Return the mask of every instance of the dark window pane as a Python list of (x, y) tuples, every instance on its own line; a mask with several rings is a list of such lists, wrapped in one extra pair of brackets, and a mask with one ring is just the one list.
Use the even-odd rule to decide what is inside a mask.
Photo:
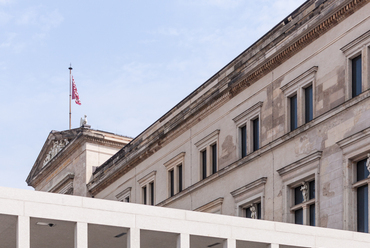
[(294, 199), (295, 205), (299, 204), (303, 202), (303, 196), (301, 191), (300, 190), (301, 186), (299, 186), (295, 188), (294, 191)]
[(253, 121), (253, 151), (255, 151), (259, 149), (259, 118), (258, 118), (254, 120)]
[(174, 194), (174, 170), (170, 170), (172, 171), (169, 171), (170, 183), (170, 196), (173, 196)]
[[(257, 219), (261, 219), (261, 203), (257, 203), (256, 205), (255, 203), (257, 214)], [(249, 205), (246, 209), (245, 207), (245, 215), (247, 218), (251, 218), (252, 211), (251, 213), (250, 208), (250, 207)]]
[(309, 181), (309, 199), (314, 199), (315, 197), (315, 181), (311, 181), (310, 183)]
[(149, 183), (150, 189), (150, 204), (153, 205), (154, 205), (154, 182), (150, 182), (152, 183)]
[(143, 203), (146, 204), (147, 204), (147, 189), (145, 185), (142, 189), (143, 193)]
[(125, 202), (130, 202), (130, 200), (129, 196), (125, 198)]
[(178, 187), (180, 193), (182, 190), (183, 181), (182, 170), (182, 165), (181, 163), (178, 167)]
[(363, 159), (365, 160), (362, 160), (358, 162), (357, 163), (357, 181), (360, 181), (364, 179), (368, 178), (369, 174), (369, 171), (367, 170), (366, 163), (367, 159)]
[(359, 187), (357, 190), (357, 230), (360, 232), (365, 232), (367, 233), (369, 231), (368, 226), (368, 187), (366, 184), (365, 186)]
[(246, 156), (247, 154), (247, 137), (246, 126), (244, 126), (240, 128), (241, 142), (241, 152), (242, 158)]
[(297, 118), (297, 95), (290, 97), (290, 125), (291, 131), (295, 130), (296, 129), (298, 125)]
[(309, 211), (310, 211), (309, 213), (310, 217), (309, 215), (310, 223), (309, 222), (310, 226), (315, 226), (315, 204), (309, 206)]
[(244, 210), (246, 211), (246, 216), (247, 218), (251, 218), (251, 214), (250, 207), (248, 207)]
[(354, 97), (362, 93), (362, 70), (361, 55), (360, 55), (353, 59), (352, 60), (352, 97)]
[(313, 92), (312, 85), (305, 89), (305, 124), (313, 119)]
[(205, 179), (207, 176), (207, 151), (205, 150), (201, 152), (202, 166), (202, 179)]
[(217, 144), (215, 144), (211, 146), (212, 156), (212, 174), (216, 173), (217, 171)]
[(303, 224), (303, 209), (299, 209), (295, 211), (295, 224)]

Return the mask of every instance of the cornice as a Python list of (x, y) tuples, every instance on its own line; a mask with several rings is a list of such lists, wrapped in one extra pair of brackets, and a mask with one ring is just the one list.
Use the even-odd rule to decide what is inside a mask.
[(69, 181), (73, 181), (74, 178), (74, 174), (72, 173), (68, 173), (65, 177), (58, 182), (53, 188), (48, 191), (54, 193), (58, 193), (57, 191), (66, 186), (71, 182)]
[[(233, 73), (219, 81), (219, 85), (211, 88), (204, 96), (198, 99), (146, 138), (142, 135), (140, 135), (124, 148), (96, 170), (92, 179), (87, 186), (91, 193), (95, 195), (112, 183), (137, 164), (144, 160), (160, 149), (167, 143), (179, 135), (181, 132), (195, 124), (208, 115), (214, 110), (234, 97), (297, 53), (356, 11), (370, 0), (339, 0), (334, 2), (324, 1), (329, 3), (324, 9), (317, 10), (318, 6), (314, 9), (316, 16), (311, 19), (307, 13), (299, 20), (292, 23), (282, 36), (287, 37), (295, 32), (299, 33), (295, 39), (283, 39), (278, 44), (279, 48), (274, 52), (269, 52), (269, 58), (266, 58), (264, 53), (258, 53), (254, 54), (245, 62), (243, 56), (249, 52), (252, 48), (247, 50), (235, 60), (229, 63), (237, 68)], [(311, 23), (305, 32), (302, 24)], [(224, 85), (225, 80), (229, 80), (228, 87), (218, 88)], [(197, 90), (203, 89), (205, 85), (201, 85)], [(161, 122), (165, 121), (164, 117), (159, 119)], [(243, 61), (244, 67), (239, 64)], [(280, 28), (276, 27), (273, 32)], [(167, 117), (171, 113), (166, 113)], [(260, 44), (256, 43), (257, 48)], [(294, 25), (298, 25), (296, 29)], [(266, 53), (266, 46), (264, 50)]]
[(286, 166), (282, 168), (277, 170), (280, 176), (283, 176), (297, 170), (302, 168), (308, 164), (313, 163), (321, 158), (322, 154), (322, 151), (316, 151), (301, 159)]
[(220, 197), (202, 206), (195, 209), (194, 210), (194, 211), (203, 212), (208, 212), (206, 211), (216, 207), (221, 207), (222, 204), (224, 199), (223, 197)]
[(234, 198), (242, 194), (251, 190), (265, 185), (267, 181), (267, 177), (261, 177), (261, 178), (254, 181), (246, 185), (231, 192), (230, 193)]

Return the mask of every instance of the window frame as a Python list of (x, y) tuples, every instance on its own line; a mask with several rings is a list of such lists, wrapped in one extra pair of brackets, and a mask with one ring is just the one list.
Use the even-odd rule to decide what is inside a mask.
[(246, 217), (246, 213), (245, 209), (249, 207), (253, 204), (261, 203), (261, 214), (260, 212), (261, 219), (264, 219), (264, 211), (265, 185), (267, 181), (267, 177), (262, 177), (258, 179), (239, 188), (229, 193), (233, 196), (235, 204), (235, 216)]
[[(283, 192), (284, 206), (283, 221), (290, 223), (295, 223), (294, 211), (300, 208), (304, 209), (303, 210), (303, 224), (305, 225), (309, 224), (309, 218), (307, 206), (315, 204), (315, 225), (320, 227), (318, 209), (319, 209), (318, 205), (320, 196), (318, 192), (319, 192), (319, 184), (320, 160), (322, 155), (322, 151), (314, 151), (308, 155), (277, 170), (282, 179), (283, 183)], [(296, 205), (294, 201), (294, 189), (298, 186), (302, 184), (302, 182), (309, 182), (313, 180), (315, 180), (315, 199), (307, 201), (306, 203)]]
[[(262, 146), (261, 137), (261, 113), (263, 102), (260, 101), (255, 104), (234, 118), (233, 119), (236, 126), (236, 132), (237, 142), (238, 146), (237, 153), (238, 158), (242, 158), (247, 156), (255, 151), (259, 150)], [(254, 139), (254, 132), (253, 121), (257, 119), (259, 120), (258, 127), (258, 143), (259, 147), (255, 150), (253, 145)], [(243, 139), (241, 129), (245, 126), (246, 132), (245, 130), (246, 138), (246, 144), (244, 144), (246, 147), (246, 153), (243, 157), (242, 147), (242, 143)]]
[[(305, 98), (305, 89), (312, 86), (312, 117), (311, 122), (316, 116), (316, 106), (315, 102), (316, 90), (316, 75), (318, 70), (318, 66), (314, 66), (309, 69), (297, 77), (287, 83), (280, 88), (285, 96), (285, 128), (286, 132), (291, 132), (303, 125), (307, 123), (305, 119), (306, 115), (306, 104), (307, 102)], [(294, 97), (296, 94), (297, 100), (297, 128), (292, 130), (291, 123), (291, 97)]]
[[(119, 193), (115, 196), (118, 201), (123, 202), (131, 202), (132, 198), (131, 200), (131, 191), (132, 187), (129, 187)], [(130, 200), (126, 201), (127, 197)]]
[[(354, 231), (358, 231), (357, 214), (357, 190), (358, 188), (367, 184), (368, 186), (368, 198), (369, 198), (370, 194), (370, 178), (366, 178), (360, 181), (357, 181), (357, 162), (365, 159), (370, 152), (370, 128), (367, 128), (357, 133), (352, 135), (337, 142), (337, 145), (341, 148), (343, 155), (343, 171), (345, 172), (344, 177), (344, 200), (343, 204), (344, 208), (344, 229)], [(368, 207), (369, 205), (368, 213), (370, 213), (370, 198), (368, 200)], [(368, 221), (368, 228), (370, 231), (370, 215)]]
[[(184, 188), (184, 172), (185, 156), (185, 152), (182, 152), (177, 155), (171, 159), (164, 163), (165, 168), (166, 166), (167, 176), (168, 197), (171, 197), (181, 192)], [(173, 185), (173, 195), (171, 195), (171, 183), (170, 172), (173, 171), (173, 180), (174, 178)], [(180, 179), (180, 164), (181, 166), (181, 173), (182, 177), (181, 180)], [(180, 187), (180, 181), (181, 181), (181, 190)]]
[(340, 49), (343, 53), (346, 59), (345, 66), (346, 81), (346, 85), (345, 89), (346, 91), (345, 95), (345, 99), (348, 100), (353, 98), (359, 95), (353, 96), (353, 88), (352, 60), (361, 55), (361, 87), (362, 89), (360, 94), (364, 92), (370, 88), (370, 75), (369, 71), (370, 55), (370, 31), (367, 31)]
[[(155, 205), (156, 199), (155, 189), (156, 183), (155, 184), (156, 176), (156, 171), (153, 171), (151, 172), (140, 179), (138, 181), (139, 186), (140, 190), (140, 196), (141, 202), (142, 204), (151, 205)], [(146, 194), (144, 194), (144, 187), (146, 190)], [(145, 200), (144, 198), (145, 196)]]
[[(203, 180), (212, 175), (216, 173), (219, 169), (219, 155), (218, 157), (219, 151), (219, 136), (220, 130), (218, 129), (196, 142), (195, 145), (197, 147), (199, 159), (199, 180)], [(206, 175), (203, 175), (203, 152), (206, 152), (206, 156), (205, 160), (206, 164)], [(212, 147), (216, 144), (216, 161), (214, 161), (212, 151)], [(212, 167), (214, 162), (216, 163), (216, 171), (215, 173)]]

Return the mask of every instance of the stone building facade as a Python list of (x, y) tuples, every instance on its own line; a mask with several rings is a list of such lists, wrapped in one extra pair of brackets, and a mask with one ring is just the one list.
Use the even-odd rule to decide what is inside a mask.
[[(198, 88), (94, 171), (86, 182), (86, 196), (174, 208), (277, 221), (364, 232), (369, 232), (369, 195), (370, 112), (370, 0), (308, 0), (300, 7)], [(38, 171), (33, 169), (27, 182), (38, 190), (55, 187), (52, 181), (39, 178)], [(58, 165), (47, 173), (58, 175)], [(45, 155), (41, 153), (38, 160), (43, 161)]]

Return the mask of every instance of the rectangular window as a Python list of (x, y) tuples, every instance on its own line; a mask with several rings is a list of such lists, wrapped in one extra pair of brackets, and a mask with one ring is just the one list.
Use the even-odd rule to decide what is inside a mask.
[(304, 182), (299, 186), (294, 188), (294, 205), (291, 210), (294, 211), (294, 224), (303, 224), (308, 225), (315, 226), (315, 180), (308, 182)]
[(252, 218), (252, 212), (255, 211), (255, 217), (253, 218), (257, 219), (261, 219), (261, 204), (260, 202), (258, 203), (252, 205), (254, 206), (249, 206), (245, 208), (245, 214), (246, 218)]
[(205, 150), (201, 152), (202, 169), (202, 179), (205, 179), (207, 176), (207, 150)]
[(173, 196), (174, 194), (174, 185), (175, 187), (174, 182), (174, 170), (173, 170), (169, 171), (170, 189), (170, 196)]
[(295, 96), (290, 97), (290, 129), (291, 131), (295, 130), (298, 126), (298, 121), (297, 104), (297, 95), (293, 95)]
[(240, 138), (241, 145), (240, 143), (241, 151), (241, 156), (242, 158), (246, 156), (247, 154), (247, 134), (246, 125), (245, 125), (241, 127), (240, 128), (240, 134), (241, 140)]
[[(369, 232), (369, 227), (368, 216), (369, 212), (368, 199), (368, 184), (362, 186), (357, 188), (357, 231), (362, 232)], [(357, 163), (357, 181), (360, 181), (366, 179), (369, 175), (369, 171), (367, 170), (366, 163), (367, 159), (365, 159), (358, 162)]]
[(129, 196), (125, 198), (125, 202), (130, 202), (130, 197)]
[(178, 167), (178, 192), (180, 192), (184, 189), (182, 188), (183, 182), (182, 169), (182, 165), (181, 163)]
[(253, 151), (255, 151), (259, 149), (259, 118), (257, 118), (253, 120)]
[(147, 204), (147, 188), (145, 185), (142, 189), (143, 195), (143, 204)]
[(215, 144), (211, 146), (212, 158), (212, 174), (213, 174), (217, 172), (217, 144)]
[(309, 206), (309, 225), (311, 226), (315, 226), (315, 204), (313, 204)]
[(303, 209), (301, 209), (303, 208), (299, 209), (294, 212), (295, 216), (295, 224), (299, 224), (303, 225)]
[(305, 93), (305, 123), (306, 123), (310, 122), (313, 118), (313, 92), (312, 85), (304, 89)]
[(362, 93), (362, 60), (361, 55), (358, 56), (352, 59), (352, 97), (354, 97)]
[(154, 182), (150, 182), (149, 184), (150, 190), (150, 205), (154, 205)]

